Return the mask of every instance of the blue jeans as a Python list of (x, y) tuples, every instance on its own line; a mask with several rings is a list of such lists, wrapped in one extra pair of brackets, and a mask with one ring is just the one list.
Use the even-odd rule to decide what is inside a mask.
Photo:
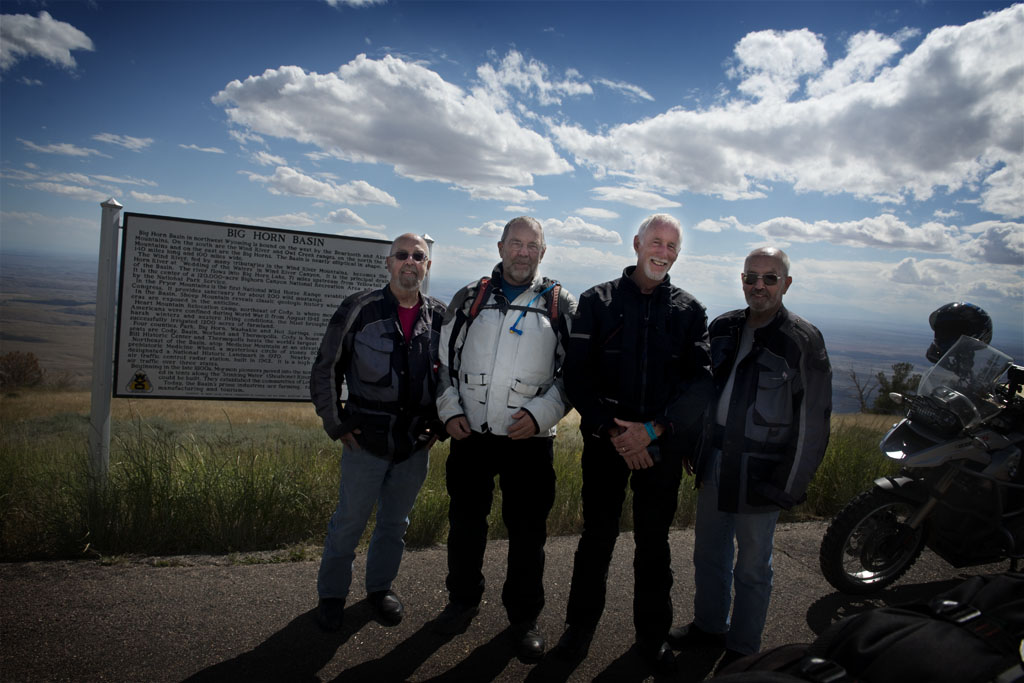
[(375, 504), (377, 508), (376, 519), (367, 554), (366, 571), (366, 588), (368, 593), (389, 589), (398, 572), (404, 548), (404, 537), (409, 521), (408, 516), (426, 476), (429, 456), (427, 450), (416, 451), (407, 460), (397, 463), (376, 456), (362, 449), (345, 446), (342, 457), (338, 504), (330, 520), (318, 576), (317, 587), (320, 598), (346, 598), (350, 588), (355, 551)]
[[(693, 560), (695, 571), (694, 623), (705, 632), (726, 634), (726, 647), (746, 655), (759, 651), (771, 593), (773, 576), (772, 560), (774, 531), (779, 514), (778, 510), (762, 513), (728, 513), (718, 511), (719, 467), (721, 452), (716, 450), (709, 459), (698, 496)], [(733, 587), (735, 591), (735, 602), (731, 600)], [(734, 550), (738, 550), (733, 566)]]

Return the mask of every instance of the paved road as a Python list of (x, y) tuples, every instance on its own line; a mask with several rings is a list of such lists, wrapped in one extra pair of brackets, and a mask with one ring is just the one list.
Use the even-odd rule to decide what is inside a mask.
[[(621, 536), (610, 572), (608, 605), (588, 658), (574, 668), (549, 657), (533, 666), (519, 662), (505, 630), (507, 626), (499, 595), (507, 543), (489, 543), (485, 570), (488, 586), (481, 612), (465, 634), (449, 638), (433, 634), (427, 624), (444, 606), (445, 548), (407, 552), (396, 587), (406, 606), (407, 617), (393, 629), (377, 623), (362, 595), (346, 609), (346, 627), (338, 634), (323, 634), (314, 623), (316, 561), (229, 566), (219, 557), (176, 558), (172, 566), (155, 566), (152, 560), (104, 566), (94, 562), (40, 562), (0, 564), (0, 680), (15, 683), (26, 681), (246, 681), (322, 681), (388, 683), (400, 681), (598, 681), (634, 683), (655, 680), (632, 650), (632, 536)], [(837, 618), (880, 605), (903, 602), (949, 588), (963, 575), (927, 552), (910, 574), (878, 598), (854, 599), (834, 592), (817, 570), (817, 554), (824, 523), (780, 524), (776, 537), (776, 582), (763, 647), (810, 641)], [(548, 605), (540, 621), (551, 645), (561, 632), (577, 536), (549, 539), (546, 576)], [(673, 593), (678, 624), (688, 622), (692, 612), (692, 528), (671, 532), (676, 582)], [(679, 681), (699, 681), (710, 675), (714, 663), (691, 657), (682, 663)], [(1006, 564), (974, 569), (967, 573), (1006, 571)], [(356, 565), (357, 581), (363, 576), (362, 555)]]

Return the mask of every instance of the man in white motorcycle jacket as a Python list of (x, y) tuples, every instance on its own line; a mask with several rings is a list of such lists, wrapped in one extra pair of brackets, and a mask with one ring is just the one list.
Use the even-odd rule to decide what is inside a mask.
[(543, 575), (547, 517), (554, 500), (553, 441), (557, 424), (569, 409), (562, 384), (561, 370), (576, 300), (556, 282), (536, 274), (546, 249), (541, 223), (527, 216), (509, 220), (497, 247), (502, 260), (490, 275), (457, 291), (449, 306), (441, 336), (438, 414), (452, 440), (446, 467), (446, 483), (449, 496), (448, 576), (449, 603), (434, 625), (442, 633), (455, 634), (465, 629), (477, 611), (485, 588), (482, 568), (495, 475), (502, 492), (502, 515), (509, 537), (508, 562), (502, 597), (521, 659), (534, 662), (543, 655), (545, 642), (536, 622), (544, 604)]
[[(788, 256), (778, 248), (760, 247), (747, 256), (740, 282), (749, 307), (722, 314), (708, 325), (716, 394), (710, 406), (702, 447), (693, 468), (699, 490), (695, 528), (695, 586), (693, 623), (670, 630), (669, 643), (678, 648), (726, 649), (720, 668), (759, 649), (771, 593), (773, 536), (780, 509), (790, 509), (806, 499), (806, 490), (823, 457), (828, 442), (831, 410), (831, 369), (823, 338), (815, 326), (784, 308), (782, 298), (792, 283)], [(738, 551), (734, 562), (734, 537)]]

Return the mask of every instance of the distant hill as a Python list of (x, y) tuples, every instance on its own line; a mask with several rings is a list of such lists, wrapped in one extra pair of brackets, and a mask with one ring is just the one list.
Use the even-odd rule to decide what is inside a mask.
[[(0, 353), (18, 351), (35, 353), (45, 371), (53, 373), (67, 373), (85, 386), (91, 379), (97, 260), (95, 256), (72, 257), (0, 252)], [(926, 315), (905, 325), (871, 321), (831, 318), (821, 313), (805, 314), (823, 332), (833, 366), (833, 406), (835, 413), (856, 412), (859, 407), (855, 390), (849, 375), (852, 369), (862, 381), (871, 380), (879, 370), (888, 373), (895, 362), (911, 362), (915, 372), (921, 372), (929, 366), (924, 356), (931, 339)], [(1019, 361), (1024, 360), (1024, 344), (1020, 343), (1020, 331), (1008, 335), (996, 321), (996, 346)], [(459, 286), (439, 279), (430, 292), (446, 302)]]

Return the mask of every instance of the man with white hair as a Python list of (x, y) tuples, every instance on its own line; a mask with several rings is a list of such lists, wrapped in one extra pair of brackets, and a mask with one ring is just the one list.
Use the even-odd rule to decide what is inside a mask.
[(638, 263), (625, 269), (622, 277), (593, 287), (580, 296), (564, 370), (566, 392), (581, 417), (584, 527), (576, 553), (566, 617), (567, 627), (554, 652), (565, 660), (584, 657), (604, 608), (608, 568), (619, 531), (619, 522), (627, 484), (633, 489), (634, 553), (634, 624), (638, 652), (658, 674), (675, 670), (674, 656), (665, 639), (672, 622), (672, 577), (668, 532), (674, 517), (684, 463), (700, 430), (700, 418), (713, 391), (705, 309), (693, 296), (670, 283), (668, 273), (681, 251), (681, 227), (674, 217), (659, 213), (643, 221), (633, 241)]

